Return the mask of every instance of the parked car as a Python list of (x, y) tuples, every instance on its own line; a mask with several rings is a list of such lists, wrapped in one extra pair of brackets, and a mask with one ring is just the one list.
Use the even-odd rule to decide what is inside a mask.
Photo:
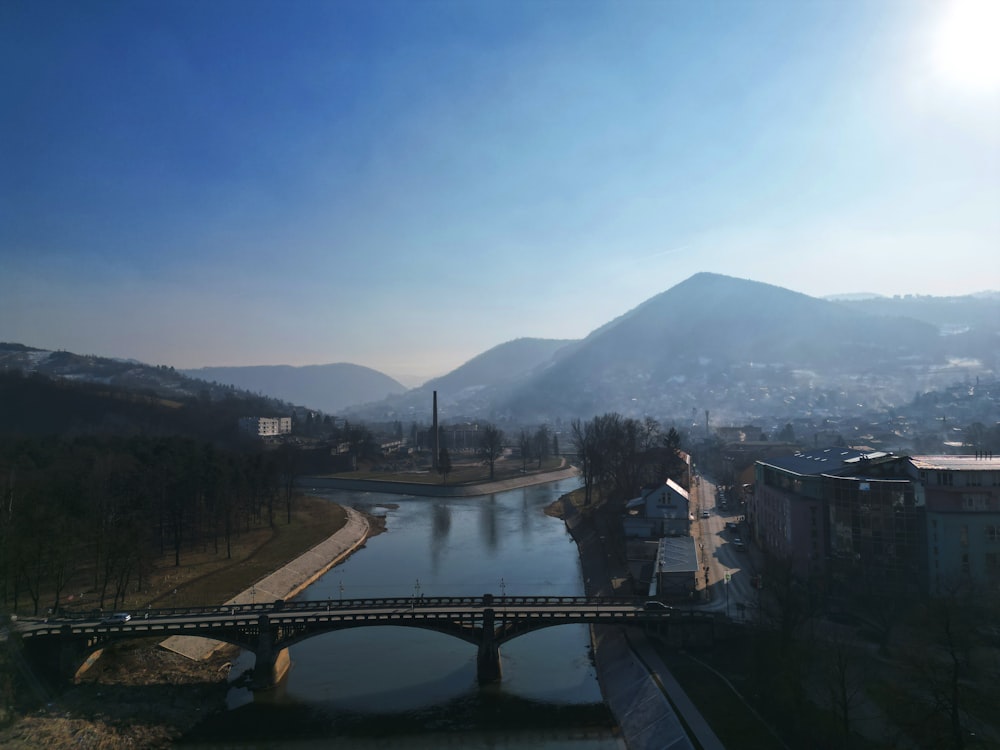
[(130, 614), (120, 612), (109, 615), (101, 620), (102, 624), (124, 624), (132, 619)]
[(740, 538), (733, 538), (732, 543), (737, 550), (742, 550), (746, 548), (743, 542)]
[(707, 510), (702, 510), (701, 514), (701, 518), (709, 518), (711, 513)]

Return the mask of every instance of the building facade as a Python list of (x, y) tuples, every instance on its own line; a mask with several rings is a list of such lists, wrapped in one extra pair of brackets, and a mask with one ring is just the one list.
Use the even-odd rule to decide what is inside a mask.
[(756, 462), (755, 483), (748, 499), (747, 521), (751, 537), (767, 554), (790, 562), (796, 576), (818, 582), (829, 594), (868, 593), (874, 595), (943, 595), (965, 584), (1000, 592), (1000, 460), (989, 455), (965, 456), (897, 456), (886, 453), (866, 453), (846, 448), (827, 448)]
[(690, 535), (691, 520), (689, 495), (685, 489), (669, 478), (664, 484), (644, 491), (642, 495), (629, 501), (626, 505), (626, 517), (622, 520), (626, 537), (657, 538), (667, 536), (673, 537)]
[(272, 437), (291, 433), (291, 417), (244, 417), (239, 419), (239, 425), (240, 429), (247, 433), (261, 437)]
[(932, 595), (944, 595), (960, 586), (971, 585), (1000, 593), (1000, 460), (987, 453), (969, 456), (916, 456), (909, 460), (909, 471), (927, 509), (928, 558), (930, 591)]

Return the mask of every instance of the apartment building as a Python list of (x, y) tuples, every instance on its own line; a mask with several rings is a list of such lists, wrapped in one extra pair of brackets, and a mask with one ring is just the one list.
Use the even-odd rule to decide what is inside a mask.
[(756, 462), (754, 488), (748, 499), (747, 521), (753, 541), (768, 554), (791, 563), (796, 576), (813, 581), (831, 594), (862, 590), (872, 594), (937, 595), (962, 584), (996, 587), (1000, 582), (1000, 460), (988, 455), (968, 456), (901, 456), (880, 452), (864, 452), (846, 448), (825, 448)]

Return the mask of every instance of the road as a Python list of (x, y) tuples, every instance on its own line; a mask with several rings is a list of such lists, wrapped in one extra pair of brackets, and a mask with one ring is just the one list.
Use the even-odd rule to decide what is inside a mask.
[[(753, 586), (751, 580), (756, 574), (752, 556), (744, 540), (744, 549), (738, 549), (733, 542), (740, 532), (726, 531), (726, 523), (739, 523), (742, 519), (742, 512), (735, 498), (730, 499), (728, 509), (722, 509), (717, 486), (709, 477), (699, 476), (696, 484), (695, 535), (699, 545), (699, 562), (702, 573), (698, 585), (704, 586), (704, 569), (708, 567), (708, 588), (710, 600), (702, 608), (723, 612), (727, 611), (727, 597), (729, 615), (735, 619), (750, 618), (757, 607), (758, 592)], [(701, 517), (706, 510), (709, 517)], [(730, 582), (725, 581), (728, 572)]]

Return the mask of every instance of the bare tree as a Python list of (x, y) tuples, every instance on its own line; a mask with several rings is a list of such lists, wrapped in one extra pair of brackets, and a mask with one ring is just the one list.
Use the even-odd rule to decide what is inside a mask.
[(452, 469), (452, 463), (447, 448), (442, 447), (439, 452), (438, 465), (437, 471), (442, 475), (444, 484), (447, 484), (447, 477)]
[(532, 443), (532, 439), (530, 435), (526, 430), (522, 429), (519, 434), (518, 442), (518, 446), (521, 457), (522, 465), (522, 471), (526, 471), (527, 463), (531, 456)]
[(494, 478), (495, 463), (503, 454), (505, 437), (503, 431), (493, 424), (486, 424), (480, 432), (478, 448), (478, 455), (489, 468), (489, 475), (491, 482)]
[(549, 432), (547, 426), (543, 425), (538, 428), (533, 439), (533, 445), (538, 461), (538, 468), (541, 469), (543, 460), (549, 455), (550, 442), (549, 441)]

